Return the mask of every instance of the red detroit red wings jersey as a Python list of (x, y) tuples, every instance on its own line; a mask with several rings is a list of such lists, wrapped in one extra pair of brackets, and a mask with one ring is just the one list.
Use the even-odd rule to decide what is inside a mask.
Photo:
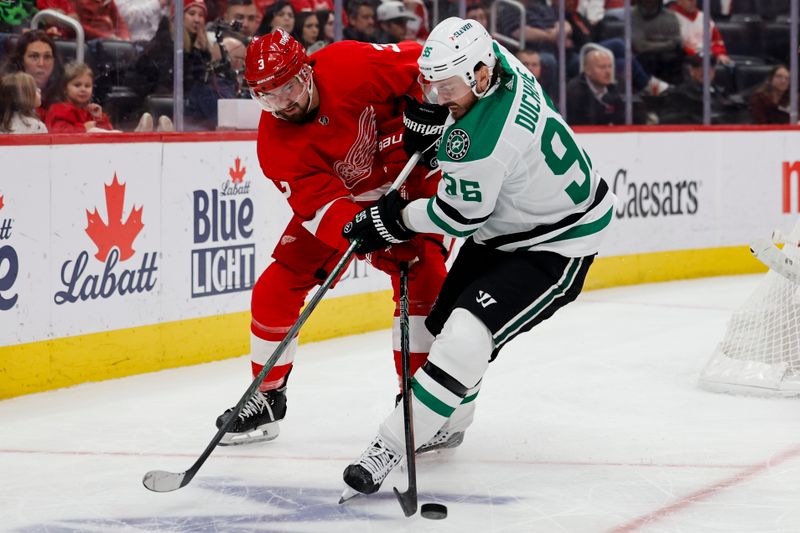
[(393, 150), (378, 150), (381, 140), (386, 145), (399, 144), (402, 131), (402, 95), (420, 96), (417, 61), (422, 46), (414, 42), (406, 42), (395, 45), (379, 45), (350, 41), (343, 41), (329, 45), (310, 56), (314, 72), (315, 90), (319, 92), (320, 104), (314, 119), (299, 125), (280, 119), (267, 112), (262, 113), (258, 136), (258, 158), (264, 174), (284, 192), (294, 213), (303, 220), (312, 220), (318, 210), (334, 200), (345, 197), (376, 199), (378, 195), (364, 194), (380, 189), (382, 193), (393, 176), (386, 176), (383, 170), (385, 154)]

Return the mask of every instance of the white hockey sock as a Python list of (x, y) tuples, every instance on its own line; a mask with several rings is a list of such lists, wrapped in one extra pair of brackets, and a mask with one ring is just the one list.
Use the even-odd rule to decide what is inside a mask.
[[(491, 333), (474, 315), (463, 309), (455, 309), (434, 342), (427, 363), (416, 372), (412, 379), (412, 406), (414, 417), (414, 427), (415, 445), (423, 444), (432, 438), (464, 401), (464, 418), (460, 421), (466, 428), (471, 422), (475, 402), (464, 399), (474, 398), (486, 369), (494, 346)], [(399, 403), (394, 410), (380, 426), (379, 433), (394, 450), (404, 450), (404, 421), (402, 403)]]

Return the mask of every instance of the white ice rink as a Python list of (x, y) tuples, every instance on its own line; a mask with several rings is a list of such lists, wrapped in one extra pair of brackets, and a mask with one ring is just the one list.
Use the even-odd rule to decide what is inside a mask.
[(217, 449), (190, 485), (174, 493), (152, 494), (141, 486), (142, 474), (155, 468), (181, 472), (191, 465), (213, 435), (215, 417), (237, 400), (249, 382), (249, 363), (242, 358), (0, 401), (0, 530), (55, 532), (113, 531), (272, 532), (599, 532), (603, 531), (692, 532), (800, 532), (800, 400), (737, 397), (704, 392), (696, 387), (698, 373), (722, 335), (731, 310), (743, 301), (759, 279), (758, 275), (658, 284), (589, 292), (533, 331), (512, 342), (490, 367), (478, 400), (477, 417), (461, 448), (418, 459), (420, 502), (445, 502), (450, 514), (444, 522), (404, 517), (390, 486), (405, 487), (404, 472), (394, 471), (378, 495), (338, 505), (342, 469), (364, 449), (394, 402), (395, 388), (387, 331), (301, 346), (290, 384), (288, 416), (278, 440), (246, 447)]

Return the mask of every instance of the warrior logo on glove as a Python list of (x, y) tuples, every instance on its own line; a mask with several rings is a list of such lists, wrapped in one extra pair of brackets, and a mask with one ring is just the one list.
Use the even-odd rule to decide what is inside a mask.
[(378, 200), (376, 204), (367, 209), (357, 213), (353, 220), (345, 225), (343, 229), (343, 236), (349, 240), (362, 239), (355, 249), (356, 254), (366, 254), (378, 250), (382, 250), (393, 244), (397, 244), (412, 239), (416, 233), (406, 228), (402, 221), (402, 210), (409, 202), (401, 197), (397, 190), (392, 190)]

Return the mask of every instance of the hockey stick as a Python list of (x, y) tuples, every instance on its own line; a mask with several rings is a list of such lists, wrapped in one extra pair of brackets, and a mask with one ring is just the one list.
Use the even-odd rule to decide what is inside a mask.
[(407, 518), (411, 516), (417, 512), (417, 494), (413, 418), (410, 379), (409, 313), (408, 306), (409, 299), (408, 292), (408, 276), (409, 266), (407, 262), (400, 265), (400, 290), (399, 295), (400, 311), (401, 357), (402, 376), (401, 383), (402, 400), (404, 415), (405, 442), (408, 479), (408, 489), (401, 493), (395, 486), (393, 490)]
[[(351, 259), (360, 243), (360, 239), (354, 239), (342, 257), (317, 291), (307, 304), (304, 310), (247, 389), (233, 409), (227, 420), (219, 429), (198, 459), (187, 471), (176, 473), (160, 470), (153, 470), (146, 473), (143, 479), (144, 486), (149, 490), (156, 492), (167, 492), (176, 490), (189, 484), (193, 478), (229, 429), (247, 401), (253, 394), (276, 363), (288, 345), (297, 334), (315, 308), (333, 283), (339, 276)], [(421, 157), (421, 152), (415, 152), (408, 161), (391, 186), (390, 190), (396, 190), (402, 185)]]
[(800, 264), (797, 259), (790, 258), (783, 252), (776, 247), (772, 240), (765, 238), (760, 238), (753, 241), (750, 245), (751, 252), (754, 256), (771, 269), (793, 283), (800, 284)]

